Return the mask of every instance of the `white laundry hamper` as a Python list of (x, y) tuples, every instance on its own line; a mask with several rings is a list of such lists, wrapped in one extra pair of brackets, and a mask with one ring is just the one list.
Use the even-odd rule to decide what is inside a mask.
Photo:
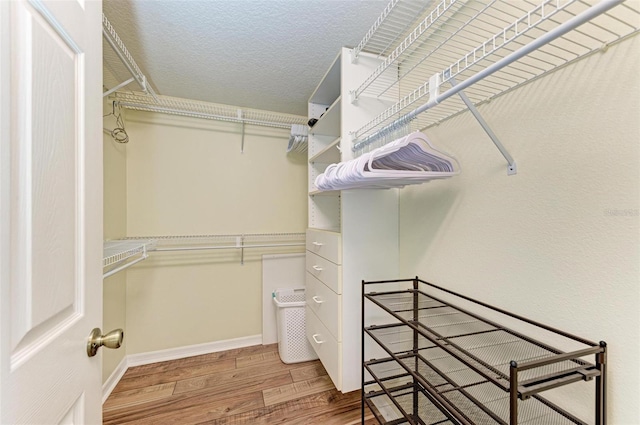
[(305, 289), (277, 289), (273, 294), (273, 301), (277, 308), (277, 328), (279, 353), (281, 360), (285, 363), (294, 363), (314, 360), (318, 358), (315, 352), (306, 337), (305, 304)]

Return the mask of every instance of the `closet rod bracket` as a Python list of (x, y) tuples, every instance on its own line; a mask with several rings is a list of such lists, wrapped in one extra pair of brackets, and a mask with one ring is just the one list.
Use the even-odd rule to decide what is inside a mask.
[[(513, 175), (517, 174), (517, 166), (514, 159), (509, 153), (477, 109), (473, 103), (461, 89), (458, 94), (467, 107), (497, 148), (508, 163), (507, 170), (507, 175)], [(454, 77), (450, 75), (450, 71), (448, 69), (444, 74), (444, 78), (448, 80), (453, 87), (457, 85), (457, 83)]]

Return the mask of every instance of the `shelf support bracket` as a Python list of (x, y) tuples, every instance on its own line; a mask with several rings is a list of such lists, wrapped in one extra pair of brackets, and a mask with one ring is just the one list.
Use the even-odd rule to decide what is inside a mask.
[[(514, 160), (495, 134), (489, 126), (475, 106), (462, 90), (457, 93), (461, 98), (467, 107), (479, 123), (483, 129), (506, 160), (508, 164), (507, 171), (507, 175), (515, 175), (517, 172), (517, 166)], [(451, 77), (448, 70), (445, 74), (445, 78), (448, 78), (452, 86), (458, 85), (455, 78)]]
[(243, 113), (241, 109), (238, 109), (237, 113), (238, 115), (238, 119), (242, 124), (241, 146), (241, 153), (244, 153), (245, 135), (245, 121), (243, 118)]
[(127, 86), (129, 84), (134, 81), (136, 80), (134, 79), (136, 78), (132, 77), (127, 80), (119, 84), (103, 93), (103, 98), (107, 97), (107, 96), (123, 87)]
[(241, 252), (241, 265), (244, 265), (244, 236), (243, 234), (240, 238)]

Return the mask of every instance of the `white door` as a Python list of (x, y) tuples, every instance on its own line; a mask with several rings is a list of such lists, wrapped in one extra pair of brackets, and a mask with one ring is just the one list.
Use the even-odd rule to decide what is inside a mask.
[(91, 0), (51, 1), (0, 1), (0, 204), (1, 208), (0, 269), (0, 424), (89, 424), (101, 422), (101, 355), (89, 358), (86, 352), (87, 338), (92, 329), (102, 324), (102, 180), (101, 89), (102, 85), (101, 2)]

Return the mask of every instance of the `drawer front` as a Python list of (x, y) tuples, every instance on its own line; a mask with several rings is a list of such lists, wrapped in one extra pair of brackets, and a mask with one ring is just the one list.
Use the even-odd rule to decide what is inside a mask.
[(326, 285), (337, 294), (341, 294), (342, 292), (341, 276), (342, 272), (342, 266), (336, 264), (326, 259), (311, 252), (307, 251), (306, 254), (306, 271)]
[(306, 240), (306, 249), (336, 264), (341, 264), (342, 259), (341, 252), (341, 233), (311, 229), (307, 229)]
[(316, 315), (338, 342), (342, 341), (340, 329), (338, 325), (340, 322), (340, 311), (341, 296), (335, 293), (312, 275), (307, 272), (306, 277), (306, 285), (305, 292), (306, 304)]
[(331, 379), (338, 390), (342, 390), (342, 374), (340, 356), (341, 345), (336, 340), (318, 318), (310, 307), (306, 305), (306, 332), (307, 338), (317, 354)]

